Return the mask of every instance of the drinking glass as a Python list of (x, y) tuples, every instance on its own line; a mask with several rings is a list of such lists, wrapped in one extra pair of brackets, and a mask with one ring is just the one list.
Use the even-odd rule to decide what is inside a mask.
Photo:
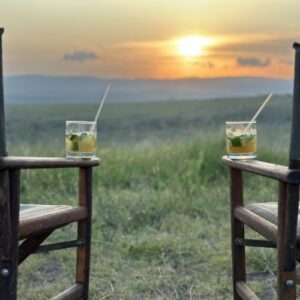
[(88, 121), (66, 121), (66, 157), (69, 158), (86, 158), (84, 159), (95, 157), (96, 155), (97, 130), (97, 126), (96, 122)]
[(229, 158), (234, 159), (251, 159), (256, 158), (257, 154), (256, 155), (257, 147), (257, 140), (256, 135), (257, 137), (256, 126), (256, 121), (231, 122), (227, 121), (226, 124), (226, 137), (227, 153)]

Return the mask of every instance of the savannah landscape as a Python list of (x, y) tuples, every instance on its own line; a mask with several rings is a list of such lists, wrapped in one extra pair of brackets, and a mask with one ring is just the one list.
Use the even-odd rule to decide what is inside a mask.
[[(299, 55), (300, 1), (248, 0), (157, 1), (153, 0), (67, 1), (8, 1), (0, 0), (0, 116), (5, 109), (5, 118), (0, 117), (0, 137), (5, 129), (7, 149), (10, 156), (65, 157), (65, 120), (93, 121), (106, 86), (112, 85), (98, 121), (97, 155), (102, 162), (93, 172), (92, 247), (90, 277), (90, 300), (228, 300), (233, 298), (231, 262), (229, 188), (229, 170), (222, 162), (222, 156), (226, 154), (225, 121), (249, 121), (268, 94), (275, 94), (257, 119), (257, 146), (258, 160), (288, 165), (293, 94), (298, 97), (299, 84), (294, 79), (299, 72)], [(47, 300), (74, 285), (75, 263), (75, 248), (31, 255), (18, 269), (17, 293), (20, 300)], [(20, 203), (56, 204), (78, 205), (78, 170), (74, 169), (21, 170)], [(262, 300), (276, 299), (276, 254), (274, 249), (246, 248), (247, 283)], [(245, 174), (245, 202), (277, 201), (278, 183), (263, 177)], [(76, 239), (76, 223), (54, 231), (44, 244)], [(6, 284), (13, 276), (2, 279), (9, 274), (5, 267), (0, 270), (2, 289), (0, 300), (7, 300), (5, 288), (14, 294), (14, 286)], [(295, 293), (290, 279), (285, 281), (288, 295)], [(257, 239), (261, 237), (246, 228), (246, 237)], [(0, 143), (1, 153), (5, 154), (4, 143)], [(7, 262), (2, 254), (0, 263)]]
[[(225, 152), (225, 134), (224, 121), (229, 120), (249, 120), (265, 96), (260, 95), (252, 97), (215, 99), (204, 101), (177, 101), (126, 103), (105, 103), (98, 125), (98, 143), (97, 155), (101, 160), (101, 166), (94, 169), (93, 186), (93, 230), (90, 293), (92, 299), (232, 299), (228, 170), (220, 161)], [(8, 150), (10, 155), (47, 156), (65, 156), (65, 120), (92, 120), (98, 104), (6, 105)], [(19, 268), (18, 293), (20, 299), (47, 299), (73, 284), (75, 249), (33, 255)], [(275, 95), (258, 119), (258, 159), (283, 164), (287, 163), (288, 154), (292, 99), (290, 95)], [(23, 170), (21, 178), (21, 203), (77, 204), (77, 170)], [(271, 249), (247, 249), (247, 269), (250, 286), (264, 299), (273, 299), (275, 294), (275, 252)], [(276, 200), (277, 183), (258, 176), (246, 176), (245, 200), (268, 201)], [(57, 231), (48, 241), (66, 238), (75, 238), (76, 227), (69, 226)]]

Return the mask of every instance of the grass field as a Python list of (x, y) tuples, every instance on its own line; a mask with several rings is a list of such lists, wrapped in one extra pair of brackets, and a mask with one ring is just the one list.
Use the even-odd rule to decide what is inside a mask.
[[(250, 119), (263, 98), (258, 96), (253, 98), (233, 99), (220, 99), (205, 101), (148, 103), (106, 104), (99, 128), (98, 154), (103, 164), (94, 171), (94, 197), (92, 258), (91, 271), (91, 299), (232, 299), (231, 275), (228, 174), (220, 160), (225, 151), (224, 124), (226, 120)], [(7, 124), (8, 146), (10, 154), (19, 155), (64, 156), (64, 122), (68, 119), (92, 119), (97, 108), (96, 105), (57, 105), (25, 106), (7, 105)], [(19, 299), (48, 299), (73, 283), (75, 250), (68, 250), (32, 256), (19, 268)], [(291, 107), (291, 96), (275, 96), (260, 117), (258, 122), (258, 159), (280, 163), (287, 163)], [(73, 170), (23, 171), (21, 185), (21, 202), (77, 204), (77, 172)], [(251, 249), (246, 251), (250, 284), (264, 299), (274, 299), (274, 279), (271, 275), (275, 270), (274, 250)], [(245, 199), (276, 200), (276, 184), (263, 178), (246, 176)], [(70, 226), (57, 232), (50, 240), (75, 236), (76, 227)]]

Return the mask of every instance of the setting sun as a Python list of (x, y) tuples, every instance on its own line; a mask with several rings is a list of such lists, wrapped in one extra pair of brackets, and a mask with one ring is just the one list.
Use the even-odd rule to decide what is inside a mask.
[(198, 36), (190, 36), (183, 38), (179, 39), (176, 43), (180, 54), (185, 57), (196, 57), (202, 55), (205, 47), (209, 45), (212, 42), (207, 38), (206, 38)]

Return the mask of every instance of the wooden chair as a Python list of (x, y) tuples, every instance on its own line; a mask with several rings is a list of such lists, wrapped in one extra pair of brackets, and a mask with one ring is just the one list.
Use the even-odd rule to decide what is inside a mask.
[[(48, 251), (73, 247), (77, 247), (77, 256), (75, 280), (75, 284), (67, 290), (55, 296), (52, 300), (88, 299), (91, 234), (92, 192), (92, 168), (100, 163), (97, 158), (88, 160), (72, 160), (64, 158), (7, 157), (5, 138), (2, 64), (2, 42), (1, 38), (3, 31), (0, 27), (0, 300), (15, 300), (17, 296), (17, 277), (18, 265), (24, 261), (28, 256), (38, 251)], [(65, 205), (36, 205), (32, 204), (26, 205), (19, 204), (20, 190), (20, 180), (21, 170), (28, 169), (38, 169), (41, 168), (79, 168), (79, 203), (77, 207), (73, 207)], [(78, 225), (76, 240), (62, 242), (40, 246), (55, 229), (65, 226), (75, 221)]]
[[(277, 248), (277, 291), (279, 300), (296, 299), (296, 286), (297, 282), (296, 267), (296, 261), (300, 258), (299, 254), (300, 246), (300, 229), (297, 225), (299, 210), (300, 159), (300, 130), (299, 126), (300, 118), (300, 45), (295, 42), (294, 47), (296, 52), (292, 123), (290, 153), (289, 156), (289, 167), (264, 162), (256, 160), (242, 161), (235, 161), (224, 156), (222, 160), (230, 169), (230, 187), (231, 221), (232, 263), (233, 287), (233, 293), (234, 299), (259, 299), (249, 287), (246, 282), (245, 251), (245, 246), (260, 247), (266, 247)], [(243, 191), (243, 172), (246, 172), (267, 177), (278, 181), (278, 202), (272, 203), (254, 203), (244, 206)], [(245, 239), (244, 230), (244, 225), (246, 225), (265, 238), (264, 240)]]

